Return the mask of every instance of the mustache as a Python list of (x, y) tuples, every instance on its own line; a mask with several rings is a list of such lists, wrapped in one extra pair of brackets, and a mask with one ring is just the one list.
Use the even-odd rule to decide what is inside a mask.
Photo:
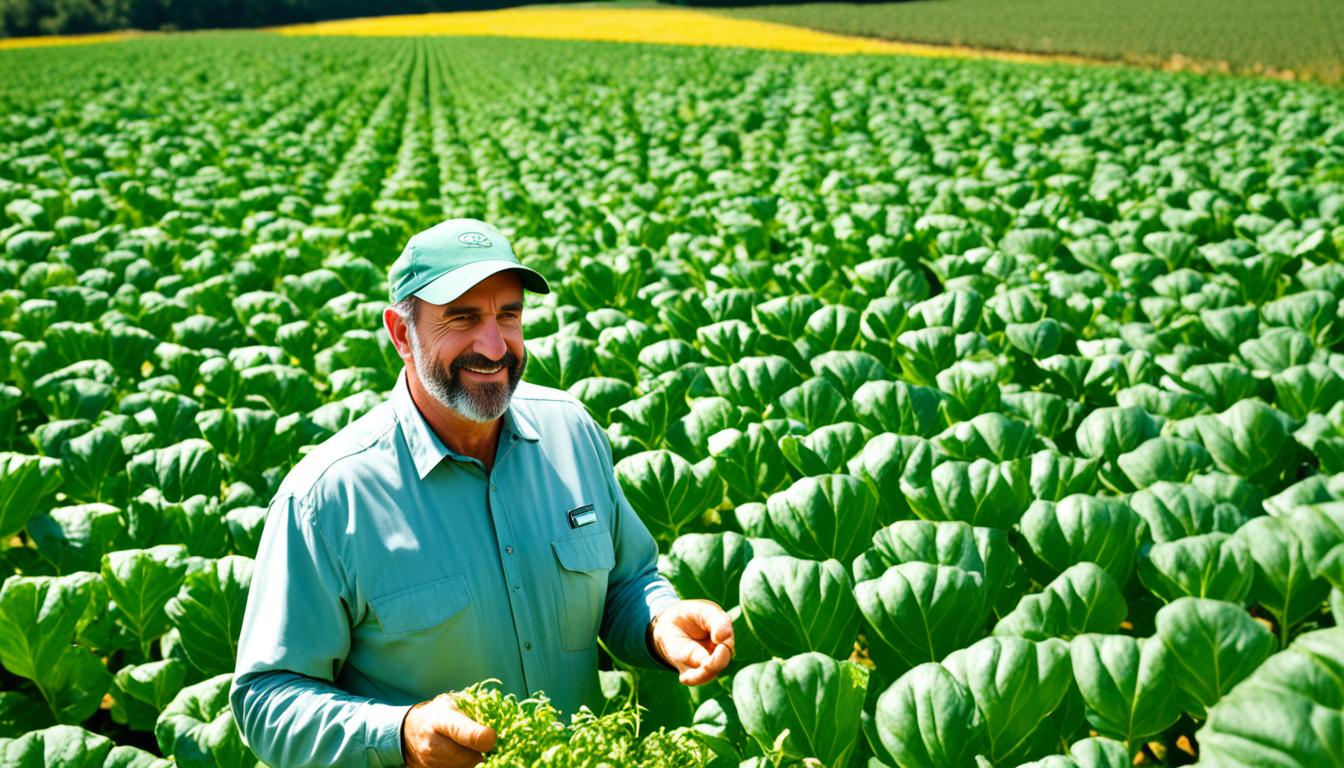
[(464, 353), (453, 360), (449, 367), (455, 372), (469, 366), (476, 368), (493, 368), (501, 366), (513, 372), (518, 366), (521, 360), (511, 351), (507, 350), (499, 360), (493, 360), (483, 355), (472, 352)]

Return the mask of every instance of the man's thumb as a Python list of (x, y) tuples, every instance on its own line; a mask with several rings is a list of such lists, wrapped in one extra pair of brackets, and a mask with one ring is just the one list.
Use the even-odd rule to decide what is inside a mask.
[(451, 739), (463, 747), (478, 752), (487, 752), (495, 748), (497, 735), (493, 729), (476, 722), (457, 708), (445, 708), (442, 716), (435, 726), (435, 730)]

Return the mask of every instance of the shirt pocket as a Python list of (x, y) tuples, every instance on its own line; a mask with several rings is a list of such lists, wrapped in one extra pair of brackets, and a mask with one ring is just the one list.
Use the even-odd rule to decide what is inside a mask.
[(558, 564), (560, 599), (555, 602), (561, 613), (557, 616), (562, 650), (567, 651), (581, 651), (593, 646), (599, 630), (605, 603), (609, 573), (615, 564), (614, 549), (609, 532), (604, 529), (581, 535), (569, 536), (554, 540), (552, 544)]
[(467, 581), (464, 575), (455, 575), (405, 589), (384, 596), (373, 598), (370, 604), (385, 636), (389, 638), (410, 637), (438, 627), (445, 633), (452, 628), (448, 625), (465, 623), (463, 615), (471, 602)]

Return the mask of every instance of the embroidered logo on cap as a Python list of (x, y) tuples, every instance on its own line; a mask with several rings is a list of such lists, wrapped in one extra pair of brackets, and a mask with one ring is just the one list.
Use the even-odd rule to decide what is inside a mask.
[(483, 234), (475, 232), (467, 232), (459, 235), (457, 239), (464, 246), (476, 248), (489, 248), (492, 244), (488, 237)]

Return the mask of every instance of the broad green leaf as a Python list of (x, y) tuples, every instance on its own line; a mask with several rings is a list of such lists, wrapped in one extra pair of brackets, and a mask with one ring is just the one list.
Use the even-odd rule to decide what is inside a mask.
[(1252, 560), (1242, 541), (1224, 532), (1189, 536), (1153, 545), (1138, 563), (1138, 575), (1146, 588), (1167, 603), (1186, 596), (1208, 598), (1244, 605), (1249, 598), (1254, 572)]
[[(543, 386), (565, 389), (594, 374), (593, 365), (597, 356), (596, 345), (593, 341), (573, 336), (556, 334), (527, 341), (527, 363), (525, 377), (528, 381)], [(660, 372), (672, 368), (654, 368)], [(644, 352), (640, 352), (640, 359), (643, 363)], [(278, 413), (286, 412), (277, 408)]]
[(1082, 404), (1051, 392), (1004, 392), (1001, 397), (1001, 404), (1005, 412), (1009, 415), (1027, 422), (1042, 436), (1053, 439), (1062, 434), (1072, 430), (1083, 412)]
[[(786, 461), (778, 446), (778, 439), (768, 424), (752, 423), (743, 430), (732, 428), (712, 435), (707, 442), (708, 453), (714, 459), (717, 472), (725, 482), (729, 499), (736, 504), (761, 498), (781, 488), (789, 478)], [(783, 427), (782, 423), (776, 421), (774, 426)]]
[(1057, 501), (1074, 494), (1090, 494), (1098, 490), (1098, 470), (1100, 461), (1096, 459), (1082, 459), (1046, 450), (1032, 454), (1030, 468), (1030, 484), (1033, 497), (1040, 500)]
[(930, 662), (918, 666), (905, 673), (878, 698), (874, 717), (866, 731), (869, 745), (884, 763), (899, 768), (923, 768), (927, 766), (943, 766), (947, 768), (975, 768), (977, 755), (985, 746), (986, 728), (970, 690), (942, 665)]
[(742, 414), (727, 399), (716, 397), (706, 397), (693, 400), (690, 412), (669, 425), (664, 438), (669, 449), (688, 459), (698, 461), (709, 456), (708, 443), (711, 436), (723, 430), (740, 426)]
[(1120, 589), (1104, 570), (1089, 562), (1081, 562), (1065, 570), (1040, 592), (1022, 597), (1016, 607), (995, 625), (992, 633), (997, 636), (1017, 636), (1038, 640), (1054, 637), (1065, 638), (1088, 632), (1113, 632), (1125, 619), (1128, 609)]
[(706, 372), (717, 393), (735, 403), (762, 414), (788, 390), (802, 383), (803, 377), (787, 358), (776, 355), (758, 357), (746, 357), (732, 361), (724, 368), (709, 367)]
[(875, 514), (876, 501), (867, 485), (851, 475), (824, 475), (800, 479), (785, 490), (771, 495), (767, 501), (767, 514), (772, 535), (789, 553), (799, 557), (821, 560), (831, 558), (848, 561), (865, 549), (876, 526)]
[(165, 605), (164, 612), (178, 631), (183, 649), (193, 665), (207, 675), (232, 670), (253, 570), (253, 561), (248, 558), (233, 555), (207, 562), (198, 570), (188, 573), (178, 594)]
[(1208, 719), (1196, 735), (1201, 750), (1201, 764), (1216, 766), (1304, 766), (1331, 765), (1344, 753), (1344, 701), (1338, 681), (1344, 676), (1344, 630), (1339, 627), (1301, 634), (1287, 650), (1272, 656), (1208, 710)]
[(1145, 522), (1144, 537), (1158, 543), (1175, 541), (1186, 537), (1217, 532), (1231, 533), (1237, 530), (1243, 522), (1242, 514), (1230, 503), (1217, 503), (1194, 485), (1158, 482), (1130, 496), (1129, 505)]
[(859, 454), (868, 439), (864, 428), (850, 421), (822, 427), (805, 436), (786, 435), (780, 438), (780, 451), (793, 467), (804, 477), (844, 472), (851, 458)]
[(224, 673), (183, 689), (162, 712), (155, 727), (155, 736), (162, 753), (172, 756), (176, 765), (186, 768), (217, 768), (224, 765), (233, 768), (260, 768), (261, 764), (243, 743), (229, 705), (228, 695), (232, 674)]
[(868, 669), (854, 662), (836, 660), (822, 653), (808, 652), (784, 660), (776, 659), (747, 667), (733, 676), (733, 700), (743, 726), (766, 752), (778, 743), (785, 758), (792, 760), (815, 759), (826, 765), (845, 765), (856, 745), (869, 674)]
[(1029, 424), (1011, 419), (997, 412), (979, 414), (970, 420), (954, 424), (932, 441), (942, 452), (955, 459), (965, 461), (983, 459), (998, 462), (1022, 458), (1031, 454), (1037, 445), (1035, 430)]
[(1136, 448), (1117, 457), (1116, 463), (1137, 489), (1145, 488), (1161, 481), (1186, 482), (1194, 475), (1207, 468), (1212, 463), (1208, 453), (1199, 443), (1166, 436), (1159, 436), (1148, 440)]
[(860, 477), (871, 483), (878, 501), (877, 516), (880, 522), (889, 523), (910, 518), (912, 514), (900, 486), (900, 479), (906, 469), (907, 463), (922, 444), (927, 451), (927, 443), (920, 437), (882, 433), (870, 439), (859, 453), (849, 460), (847, 467), (849, 474)]
[(137, 665), (127, 665), (118, 670), (114, 678), (113, 697), (115, 701), (113, 709), (114, 718), (135, 730), (152, 731), (159, 715), (183, 687), (187, 672), (186, 662), (171, 658)]
[(787, 391), (780, 397), (778, 404), (784, 415), (802, 423), (811, 431), (827, 425), (851, 419), (851, 408), (843, 393), (828, 380), (822, 377), (815, 377)]
[(709, 599), (728, 609), (737, 604), (742, 573), (752, 556), (752, 546), (742, 535), (729, 531), (719, 533), (694, 533), (681, 535), (673, 543), (660, 570), (669, 580), (683, 599)]
[(0, 548), (5, 547), (10, 537), (24, 528), (32, 518), (44, 511), (48, 504), (48, 498), (62, 483), (62, 463), (56, 459), (9, 452), (0, 452)]
[(1039, 359), (1051, 356), (1058, 350), (1063, 336), (1063, 331), (1059, 323), (1052, 317), (1025, 323), (1008, 323), (1005, 328), (1005, 337), (1012, 346), (1032, 358)]
[(1045, 566), (1044, 578), (1052, 578), (1077, 563), (1090, 562), (1100, 566), (1118, 586), (1125, 583), (1133, 569), (1134, 558), (1139, 544), (1141, 527), (1140, 517), (1122, 500), (1082, 495), (1071, 495), (1058, 502), (1036, 501), (1021, 518), (1019, 529), (1035, 557)]
[(721, 502), (723, 491), (722, 480), (666, 449), (639, 453), (621, 460), (615, 466), (615, 473), (628, 500), (655, 537), (667, 540), (675, 539), (681, 529)]
[(1075, 435), (1079, 448), (1086, 456), (1114, 461), (1122, 454), (1133, 450), (1158, 434), (1158, 425), (1146, 412), (1139, 408), (1108, 407), (1095, 409), (1085, 417), (1079, 426)]
[(976, 525), (1006, 529), (1012, 527), (1018, 520), (1030, 501), (1030, 486), (1026, 467), (1019, 461), (996, 463), (981, 459), (970, 462), (949, 461), (931, 467), (929, 462), (908, 466), (899, 484), (916, 516), (929, 520), (958, 520)]
[(43, 557), (55, 567), (59, 573), (66, 574), (78, 571), (98, 571), (106, 550), (115, 547), (121, 536), (125, 523), (120, 510), (110, 505), (94, 503), (56, 508), (47, 515), (36, 518), (28, 524), (28, 534)]
[(1309, 414), (1317, 412), (1324, 413), (1337, 403), (1344, 402), (1344, 377), (1327, 366), (1315, 363), (1292, 367), (1271, 377), (1275, 391), (1275, 406), (1297, 420), (1305, 420)]
[(1329, 584), (1314, 575), (1303, 544), (1293, 525), (1283, 519), (1267, 516), (1254, 519), (1242, 526), (1234, 535), (1247, 549), (1254, 564), (1254, 575), (1250, 599), (1273, 615), (1278, 626), (1280, 643), (1285, 645), (1294, 627), (1317, 611), (1324, 604), (1329, 592)]
[(853, 394), (853, 409), (860, 423), (874, 431), (925, 437), (932, 437), (947, 424), (940, 409), (944, 396), (933, 388), (908, 384), (904, 382), (883, 380), (864, 383)]
[(900, 674), (923, 662), (940, 660), (952, 651), (964, 647), (982, 633), (988, 610), (981, 572), (948, 565), (936, 565), (920, 562), (909, 562), (891, 566), (879, 578), (858, 583), (855, 588), (855, 596), (865, 621), (869, 652), (885, 674)]
[(1168, 667), (1170, 679), (1192, 698), (1199, 710), (1190, 713), (1198, 717), (1274, 652), (1275, 641), (1272, 635), (1243, 609), (1234, 604), (1196, 597), (1183, 597), (1158, 610), (1156, 618), (1156, 637), (1169, 650)]
[(1073, 684), (1067, 643), (1057, 639), (1034, 642), (1018, 637), (987, 637), (969, 647), (950, 654), (941, 664), (972, 694), (985, 730), (985, 744), (982, 754), (995, 763), (1005, 762), (1017, 756), (1044, 719), (1057, 708)]
[(820, 562), (784, 556), (755, 557), (748, 563), (740, 582), (740, 601), (743, 614), (751, 630), (767, 651), (776, 656), (789, 656), (806, 651), (819, 651), (836, 658), (848, 658), (858, 631), (859, 611), (853, 595), (852, 582), (843, 565), (834, 559)]
[(35, 682), (55, 720), (69, 724), (78, 724), (94, 714), (111, 683), (111, 677), (103, 663), (86, 648), (74, 644), (78, 631), (106, 611), (107, 595), (101, 580), (96, 574), (81, 572), (61, 577), (36, 577), (10, 576), (0, 591), (0, 661), (8, 671)]
[(1241, 401), (1220, 414), (1195, 417), (1195, 424), (1201, 440), (1216, 464), (1224, 471), (1249, 479), (1274, 472), (1291, 465), (1293, 459), (1292, 438), (1287, 417), (1258, 399), (1250, 399)]
[(216, 496), (220, 493), (221, 468), (215, 450), (211, 444), (201, 439), (189, 439), (168, 447), (150, 450), (131, 459), (127, 467), (133, 489), (156, 488), (170, 501), (181, 501), (195, 495)]
[(1007, 533), (998, 529), (975, 527), (956, 521), (932, 521), (917, 520), (898, 522), (880, 530), (873, 537), (874, 553), (882, 567), (873, 577), (881, 576), (886, 567), (912, 562), (951, 566), (980, 573), (985, 595), (985, 606), (1006, 612), (1015, 606), (1019, 597), (1018, 590), (1025, 580), (1019, 559), (1009, 543)]
[(1170, 683), (1166, 647), (1157, 639), (1134, 639), (1123, 635), (1081, 634), (1070, 642), (1070, 654), (1074, 677), (1087, 706), (1087, 720), (1099, 731), (1133, 745), (1141, 744), (1146, 737), (1163, 732), (1177, 720), (1181, 713), (1180, 700)]

